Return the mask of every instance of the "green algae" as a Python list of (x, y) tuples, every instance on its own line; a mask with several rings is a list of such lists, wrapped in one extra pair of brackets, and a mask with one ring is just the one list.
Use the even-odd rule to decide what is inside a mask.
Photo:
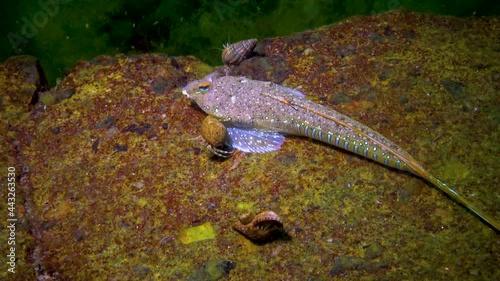
[[(93, 0), (88, 3), (81, 3), (77, 1), (47, 1), (42, 3), (57, 4), (44, 9), (40, 4), (8, 2), (4, 8), (10, 12), (5, 15), (3, 27), (6, 35), (1, 45), (2, 52), (6, 57), (17, 54), (30, 54), (36, 56), (43, 61), (51, 83), (62, 77), (64, 69), (83, 59), (90, 59), (101, 54), (165, 52), (171, 55), (195, 55), (211, 65), (220, 65), (220, 49), (223, 43), (232, 42), (248, 38), (263, 38), (275, 36), (284, 36), (297, 32), (326, 25), (352, 16), (378, 14), (397, 9), (461, 16), (471, 16), (494, 15), (499, 13), (499, 8), (486, 1), (461, 1), (460, 4), (451, 5), (442, 1), (400, 1), (388, 0), (343, 2), (318, 0), (300, 1), (262, 1), (256, 2), (239, 0), (189, 1), (109, 1), (105, 3)], [(21, 41), (9, 39), (15, 33)]]

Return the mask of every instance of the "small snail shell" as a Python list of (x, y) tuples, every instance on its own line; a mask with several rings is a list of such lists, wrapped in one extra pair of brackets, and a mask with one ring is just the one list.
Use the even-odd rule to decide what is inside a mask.
[(250, 39), (246, 40), (240, 41), (233, 44), (225, 44), (224, 49), (222, 53), (222, 60), (225, 65), (238, 65), (244, 60), (250, 57), (251, 54), (257, 43), (257, 39)]
[(255, 213), (252, 211), (248, 211), (241, 213), (239, 216), (239, 221), (242, 223), (240, 224), (246, 225), (252, 222), (252, 221), (255, 217)]
[(277, 237), (283, 230), (283, 225), (281, 220), (278, 215), (271, 211), (265, 211), (254, 216), (252, 220), (245, 224), (244, 222), (248, 221), (247, 217), (240, 218), (239, 222), (233, 225), (234, 229), (251, 240), (258, 242), (265, 242), (270, 241)]
[(225, 142), (227, 137), (227, 131), (225, 125), (223, 124), (216, 118), (211, 116), (207, 116), (204, 120), (201, 127), (201, 134), (205, 141), (213, 147), (218, 147), (223, 146)]

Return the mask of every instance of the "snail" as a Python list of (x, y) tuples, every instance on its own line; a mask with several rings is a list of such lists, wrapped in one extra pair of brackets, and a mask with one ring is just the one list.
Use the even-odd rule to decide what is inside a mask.
[(228, 139), (227, 132), (225, 125), (213, 116), (207, 116), (204, 120), (201, 127), (201, 134), (205, 141), (208, 143), (209, 147), (214, 154), (220, 157), (227, 158), (233, 154), (234, 150), (228, 143)]
[(245, 213), (240, 215), (239, 222), (235, 223), (233, 226), (234, 229), (249, 239), (256, 242), (268, 242), (273, 240), (277, 237), (284, 232), (283, 225), (281, 220), (277, 214), (271, 211), (265, 211), (255, 215), (250, 212)]
[(227, 131), (225, 125), (220, 122), (219, 120), (214, 117), (209, 115), (203, 121), (201, 128), (201, 135), (210, 146), (216, 147), (220, 146), (224, 144), (227, 138)]
[(225, 65), (238, 65), (244, 60), (250, 57), (257, 43), (257, 39), (249, 39), (230, 44), (224, 44), (224, 49), (222, 53), (222, 60)]

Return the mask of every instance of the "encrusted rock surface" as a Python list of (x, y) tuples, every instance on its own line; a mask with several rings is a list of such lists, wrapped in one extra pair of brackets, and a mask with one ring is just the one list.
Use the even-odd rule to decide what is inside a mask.
[[(265, 279), (270, 280), (295, 280), (299, 275), (318, 280), (345, 277), (364, 279), (494, 280), (499, 278), (500, 249), (497, 234), (475, 217), (422, 180), (305, 138), (289, 137), (280, 151), (257, 155), (237, 153), (225, 162), (209, 157), (196, 139), (204, 114), (179, 92), (188, 81), (206, 75), (212, 69), (194, 57), (172, 58), (158, 53), (137, 56), (104, 56), (75, 65), (55, 89), (34, 91), (38, 96), (25, 97), (19, 86), (23, 78), (7, 68), (9, 61), (0, 65), (2, 149), (2, 170), (5, 176), (8, 166), (14, 166), (18, 177), (16, 198), (17, 228), (17, 274), (1, 271), (0, 276), (22, 280), (186, 280), (205, 260), (220, 259), (230, 260), (237, 266), (229, 272), (229, 280)], [(232, 74), (272, 81), (301, 90), (313, 99), (368, 125), (403, 147), (434, 174), (494, 217), (499, 218), (498, 172), (500, 104), (500, 26), (498, 18), (465, 19), (398, 12), (349, 19), (333, 25), (281, 38), (264, 39), (258, 42), (254, 56), (231, 70)], [(239, 204), (261, 210), (274, 210), (279, 213), (290, 239), (262, 245), (254, 245), (230, 228), (237, 218)], [(216, 237), (184, 245), (178, 240), (182, 230), (210, 222)], [(0, 230), (2, 255), (8, 252), (8, 229)], [(370, 266), (346, 266), (343, 260), (368, 262)], [(6, 209), (7, 188), (1, 188), (2, 209)], [(377, 245), (376, 254), (365, 255), (366, 245)], [(19, 103), (10, 103), (12, 93), (19, 93)]]

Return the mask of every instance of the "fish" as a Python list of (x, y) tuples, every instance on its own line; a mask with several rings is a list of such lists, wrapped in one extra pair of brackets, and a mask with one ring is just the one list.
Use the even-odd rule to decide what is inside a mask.
[(375, 161), (389, 167), (408, 172), (419, 177), (433, 185), (463, 206), (489, 226), (498, 232), (500, 228), (500, 224), (495, 219), (479, 209), (454, 190), (437, 178), (432, 175), (408, 153), (384, 136), (363, 124), (326, 106), (314, 102), (307, 98), (302, 92), (267, 81), (259, 81), (240, 76), (224, 76), (216, 71), (198, 80), (190, 82), (181, 90), (184, 95), (195, 102), (206, 113), (218, 119), (226, 126), (229, 142), (232, 147), (243, 152), (258, 153), (270, 152), (280, 149), (287, 135), (303, 136), (311, 138)]

